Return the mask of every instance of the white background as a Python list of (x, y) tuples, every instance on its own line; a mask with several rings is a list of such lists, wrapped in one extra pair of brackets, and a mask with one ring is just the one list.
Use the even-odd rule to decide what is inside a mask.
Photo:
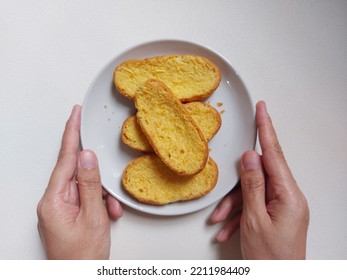
[[(311, 216), (308, 239), (307, 258), (312, 259), (347, 259), (347, 253), (347, 169), (347, 1), (220, 1), (216, 0), (172, 1), (30, 1), (0, 0), (0, 222), (0, 259), (39, 259), (46, 258), (37, 232), (36, 205), (43, 193), (56, 160), (65, 123), (74, 104), (82, 104), (87, 89), (97, 72), (112, 58), (126, 49), (143, 42), (161, 39), (176, 39), (187, 40), (207, 46), (226, 57), (243, 79), (254, 100), (265, 99), (290, 166), (309, 203)], [(225, 246), (212, 242), (221, 225), (208, 224), (208, 219), (214, 208), (212, 206), (196, 213), (174, 217), (161, 217), (143, 214), (125, 207), (123, 218), (112, 224), (112, 238), (111, 259), (212, 259), (241, 258), (238, 233)]]

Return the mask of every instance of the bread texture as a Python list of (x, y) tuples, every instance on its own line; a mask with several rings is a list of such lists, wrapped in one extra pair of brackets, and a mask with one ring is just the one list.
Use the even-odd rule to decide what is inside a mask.
[(209, 97), (218, 87), (221, 80), (221, 75), (217, 66), (207, 59), (201, 56), (193, 55), (174, 54), (170, 55), (159, 56), (140, 60), (133, 60), (125, 61), (116, 68), (114, 72), (114, 83), (119, 93), (131, 99), (134, 98), (137, 87), (148, 79), (157, 79), (165, 83), (171, 90), (176, 97), (182, 102), (197, 101)]
[(135, 159), (128, 164), (123, 173), (122, 178), (123, 186), (128, 193), (139, 201), (144, 203), (156, 205), (162, 205), (175, 202), (196, 199), (205, 195), (215, 187), (218, 179), (218, 168), (215, 162), (210, 157), (204, 169), (199, 174), (191, 176), (180, 176), (175, 173), (164, 164), (159, 157), (154, 154), (150, 155), (145, 155)]
[(136, 116), (129, 116), (124, 122), (122, 126), (121, 133), (121, 138), (123, 142), (123, 143), (136, 150), (144, 152), (153, 152), (152, 146), (151, 145), (148, 141), (146, 137), (143, 133), (141, 128), (137, 121), (137, 120)]
[[(220, 128), (221, 124), (221, 117), (219, 113), (215, 108), (208, 104), (200, 102), (192, 102), (183, 104), (197, 125), (199, 127), (207, 142), (211, 140)], [(152, 146), (148, 141), (146, 137), (143, 133), (140, 126), (137, 121), (136, 116), (129, 116), (124, 122), (122, 128), (121, 136), (124, 143), (130, 147), (139, 151), (146, 152), (153, 152)]]
[(142, 130), (152, 147), (154, 151), (169, 168), (179, 175), (193, 175), (199, 173), (204, 167), (207, 161), (208, 155), (208, 148), (207, 143), (201, 131), (180, 101), (174, 96), (169, 88), (162, 82), (158, 80), (152, 79), (142, 84), (136, 91), (135, 98), (135, 106), (137, 109), (137, 120)]
[(207, 142), (211, 140), (216, 134), (219, 130), (221, 126), (222, 122), (220, 114), (214, 107), (206, 103), (200, 102), (192, 102), (184, 104), (184, 107), (188, 112), (201, 130)]

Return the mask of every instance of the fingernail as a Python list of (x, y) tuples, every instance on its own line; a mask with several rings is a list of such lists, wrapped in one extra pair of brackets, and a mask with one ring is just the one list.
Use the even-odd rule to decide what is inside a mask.
[(259, 169), (261, 165), (260, 162), (260, 158), (258, 154), (256, 152), (252, 151), (251, 152), (247, 152), (243, 155), (242, 159), (242, 163), (245, 169), (248, 170), (252, 170)]
[(86, 151), (82, 151), (80, 154), (79, 160), (80, 166), (83, 169), (89, 169), (96, 168), (98, 165), (97, 158), (93, 152), (89, 150), (84, 150)]
[(79, 108), (79, 105), (74, 105), (74, 106), (71, 112), (70, 117), (71, 118), (76, 114)]
[(118, 217), (118, 218), (122, 216), (123, 212), (122, 208), (119, 202), (116, 207), (117, 207)]
[(223, 229), (217, 234), (216, 239), (218, 242), (223, 242), (225, 239), (226, 235), (226, 231)]
[(215, 218), (218, 214), (219, 212), (219, 208), (216, 208), (212, 214), (210, 218), (211, 222), (215, 223), (213, 222), (215, 222)]

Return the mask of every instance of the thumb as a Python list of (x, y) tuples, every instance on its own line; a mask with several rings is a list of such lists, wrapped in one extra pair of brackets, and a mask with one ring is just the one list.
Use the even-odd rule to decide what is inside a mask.
[(80, 153), (78, 159), (77, 177), (81, 207), (88, 212), (90, 209), (93, 213), (102, 203), (102, 191), (101, 182), (97, 158), (94, 152), (90, 150), (85, 150)]
[(243, 208), (245, 212), (251, 215), (260, 215), (266, 212), (265, 195), (265, 180), (261, 162), (261, 157), (257, 152), (253, 151), (248, 151), (243, 154), (241, 161), (241, 186), (243, 198)]

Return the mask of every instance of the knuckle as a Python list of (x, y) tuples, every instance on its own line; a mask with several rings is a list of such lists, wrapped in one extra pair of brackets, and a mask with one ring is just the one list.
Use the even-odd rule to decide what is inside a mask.
[(92, 169), (90, 170), (80, 170), (77, 177), (78, 184), (80, 187), (89, 188), (97, 188), (101, 187), (101, 181), (100, 176), (97, 169)]
[(37, 215), (39, 219), (42, 218), (44, 212), (43, 211), (43, 205), (42, 198), (37, 205), (36, 210)]
[(302, 219), (308, 223), (310, 215), (309, 210), (308, 203), (304, 195), (302, 194), (300, 197), (299, 201), (297, 206), (301, 213)]
[(41, 199), (37, 205), (36, 210), (38, 220), (42, 222), (48, 218), (51, 212), (50, 208), (51, 209), (53, 202), (44, 195)]
[(307, 200), (301, 191), (300, 192), (300, 193), (295, 195), (295, 193), (290, 200), (291, 209), (299, 219), (308, 224), (310, 217), (310, 213)]
[(44, 195), (40, 200), (38, 203), (36, 208), (37, 214), (40, 217), (42, 217), (46, 210), (47, 206), (47, 197)]
[(85, 189), (92, 189), (99, 188), (101, 186), (100, 179), (98, 178), (92, 177), (88, 177), (90, 178), (78, 178), (78, 183), (79, 187), (83, 187)]
[(255, 175), (249, 174), (252, 176), (247, 176), (245, 177), (241, 180), (242, 186), (243, 191), (250, 193), (255, 192), (264, 188), (264, 183), (262, 178), (258, 176), (253, 176)]

